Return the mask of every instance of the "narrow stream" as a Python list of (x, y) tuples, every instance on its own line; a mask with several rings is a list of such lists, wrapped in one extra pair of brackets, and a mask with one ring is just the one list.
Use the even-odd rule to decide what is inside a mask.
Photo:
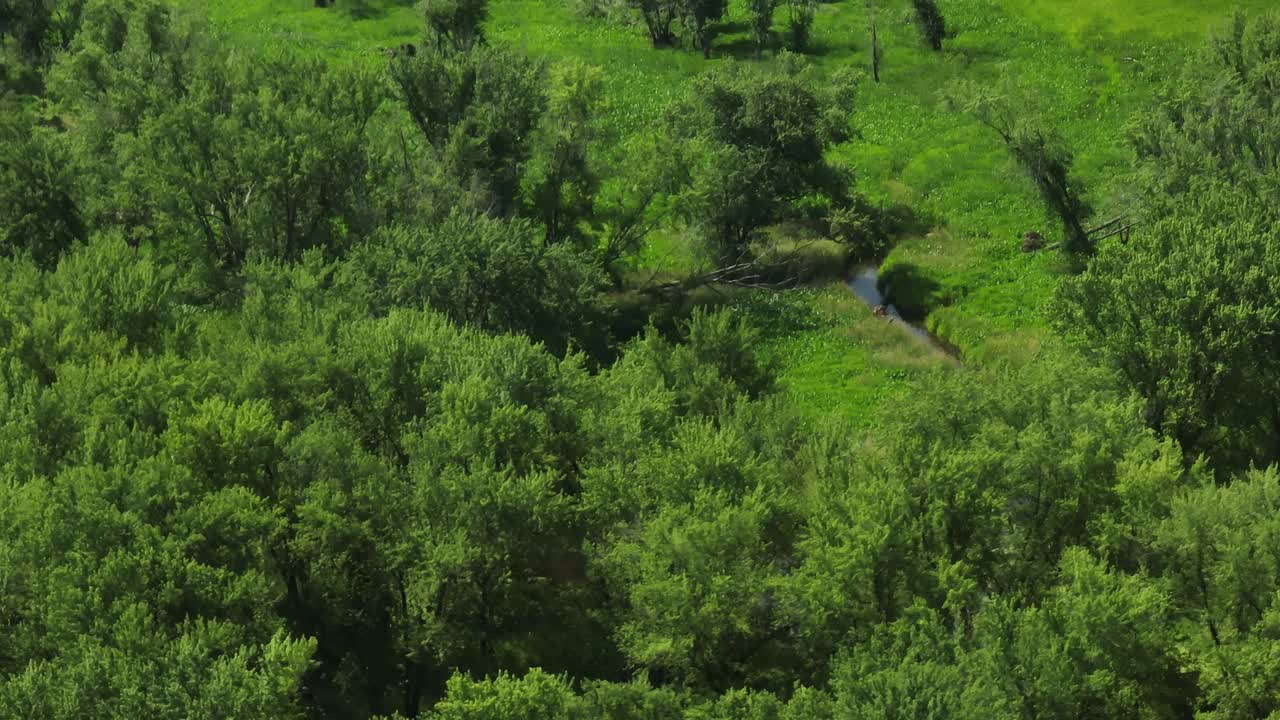
[(953, 358), (958, 360), (959, 354), (957, 349), (934, 335), (921, 325), (906, 321), (895, 306), (887, 302), (878, 285), (878, 265), (860, 265), (852, 268), (848, 277), (848, 286), (855, 295), (872, 309), (883, 308), (883, 315), (886, 321), (901, 325), (918, 338), (937, 350)]

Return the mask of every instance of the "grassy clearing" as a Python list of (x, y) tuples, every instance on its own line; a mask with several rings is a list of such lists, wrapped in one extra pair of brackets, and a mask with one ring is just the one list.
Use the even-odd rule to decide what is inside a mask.
[[(1078, 152), (1077, 169), (1094, 190), (1093, 198), (1101, 216), (1108, 214), (1108, 180), (1124, 172), (1130, 160), (1120, 129), (1126, 118), (1150, 97), (1153, 82), (1134, 66), (1117, 73), (1096, 53), (984, 0), (957, 0), (949, 4), (949, 20), (958, 34), (941, 57), (921, 49), (904, 17), (881, 30), (888, 38), (886, 82), (866, 89), (855, 122), (865, 141), (848, 147), (850, 162), (862, 171), (863, 191), (890, 201), (907, 201), (942, 230), (898, 244), (884, 267), (893, 277), (894, 300), (901, 306), (929, 313), (929, 328), (964, 349), (967, 358), (980, 359), (1039, 344), (1038, 336), (1045, 334), (1044, 309), (1055, 285), (1059, 263), (1051, 254), (1023, 255), (1018, 248), (1021, 233), (1036, 229), (1055, 239), (1059, 230), (1040, 205), (1029, 184), (991, 131), (942, 107), (938, 94), (948, 83), (963, 78), (989, 83), (1012, 79), (1035, 104), (1034, 111), (1064, 134)], [(1156, 64), (1164, 65), (1168, 57), (1161, 54)]]
[(1081, 36), (1099, 33), (1151, 33), (1170, 38), (1181, 36), (1193, 43), (1200, 38), (1234, 7), (1249, 11), (1260, 11), (1275, 8), (1274, 0), (1235, 0), (1229, 3), (1218, 0), (1112, 0), (1004, 0), (1003, 4), (1013, 12), (1033, 19), (1045, 27)]
[(919, 375), (953, 366), (953, 360), (901, 327), (878, 318), (839, 282), (824, 286), (776, 293), (751, 293), (740, 296), (732, 305), (749, 316), (764, 336), (759, 353), (778, 364), (782, 388), (801, 412), (812, 418), (841, 416), (864, 428), (875, 426), (884, 411), (893, 407), (896, 399), (903, 398)]
[(373, 54), (379, 48), (417, 41), (421, 35), (419, 16), (413, 2), (406, 0), (346, 0), (344, 9), (316, 9), (312, 0), (224, 0), (214, 3), (199, 3), (194, 0), (175, 0), (195, 12), (204, 12), (213, 26), (233, 42), (260, 47), (287, 47), (322, 53), (327, 57), (343, 59)]
[[(837, 160), (855, 169), (862, 192), (885, 204), (909, 204), (933, 231), (902, 239), (884, 264), (898, 306), (926, 317), (928, 328), (962, 349), (967, 361), (1029, 360), (1053, 342), (1045, 312), (1063, 265), (1053, 253), (1023, 254), (1018, 249), (1021, 233), (1037, 229), (1054, 241), (1060, 232), (992, 132), (941, 105), (938, 92), (953, 80), (1014, 81), (1028, 99), (1028, 108), (1062, 133), (1077, 152), (1076, 170), (1089, 187), (1098, 218), (1105, 219), (1125, 208), (1124, 176), (1133, 160), (1123, 138), (1125, 121), (1152, 100), (1156, 89), (1212, 26), (1228, 16), (1234, 6), (1212, 0), (953, 0), (942, 5), (955, 36), (941, 55), (928, 50), (916, 34), (907, 0), (880, 0), (876, 14), (884, 55), (882, 84), (863, 84), (853, 123), (859, 136), (834, 152)], [(638, 27), (578, 17), (572, 0), (493, 0), (488, 34), (493, 41), (552, 59), (575, 59), (605, 68), (606, 108), (602, 124), (612, 158), (624, 163), (632, 144), (650, 134), (661, 111), (691, 77), (719, 62), (751, 62), (744, 0), (735, 0), (711, 62), (696, 52), (651, 49)], [(768, 299), (794, 311), (771, 320), (767, 351), (784, 360), (787, 389), (807, 408), (832, 407), (855, 417), (902, 389), (913, 371), (914, 340), (863, 325), (868, 312), (836, 287)], [(419, 34), (417, 15), (408, 0), (367, 0), (355, 10), (314, 10), (311, 0), (231, 0), (207, 8), (216, 24), (236, 39), (310, 47), (338, 58), (370, 55), (375, 48), (416, 40)], [(868, 64), (868, 0), (841, 0), (819, 6), (810, 58), (821, 72)], [(686, 233), (671, 228), (655, 234), (635, 274), (675, 275), (703, 261)], [(1241, 0), (1249, 11), (1269, 7), (1273, 0)], [(785, 10), (779, 10), (779, 31), (785, 25)], [(814, 316), (827, 324), (810, 328)]]

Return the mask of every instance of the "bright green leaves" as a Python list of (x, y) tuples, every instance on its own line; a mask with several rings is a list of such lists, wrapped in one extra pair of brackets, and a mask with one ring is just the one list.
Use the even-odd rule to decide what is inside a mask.
[(144, 717), (159, 720), (211, 720), (232, 716), (249, 720), (292, 720), (304, 717), (297, 697), (315, 645), (313, 641), (293, 640), (280, 633), (265, 643), (248, 646), (240, 645), (229, 625), (194, 624), (173, 640), (164, 637), (144, 619), (145, 610), (139, 607), (128, 626), (119, 628), (119, 634), (135, 633), (136, 640), (125, 648), (83, 640), (68, 648), (68, 657), (34, 663), (13, 679), (0, 685), (0, 717), (39, 717), (51, 720), (113, 719), (123, 717)]
[[(5, 528), (4, 544), (19, 551), (6, 559), (5, 576), (20, 579), (26, 590), (6, 595), (10, 616), (9, 649), (19, 649), (18, 658), (43, 659), (1, 685), (0, 694), (7, 702), (45, 703), (60, 695), (81, 698), (78, 712), (98, 712), (150, 702), (162, 703), (147, 714), (162, 716), (160, 708), (178, 699), (144, 691), (169, 683), (192, 703), (202, 694), (192, 683), (203, 673), (227, 673), (217, 691), (226, 697), (254, 691), (241, 674), (251, 671), (254, 637), (266, 643), (281, 627), (271, 608), (279, 598), (279, 585), (273, 581), (267, 554), (269, 540), (283, 528), (283, 520), (260, 498), (238, 487), (201, 495), (183, 469), (160, 461), (147, 461), (131, 471), (75, 468), (46, 481), (33, 481), (11, 491), (6, 499), (14, 508)], [(276, 686), (263, 686), (258, 702), (269, 703), (273, 713), (295, 706), (297, 683), (311, 649), (281, 637), (285, 677)], [(207, 629), (218, 633), (211, 645), (196, 638)], [(215, 660), (219, 653), (244, 654), (238, 659)], [(85, 696), (68, 692), (72, 688), (103, 695)], [(171, 712), (193, 711), (181, 702)], [(159, 675), (176, 673), (163, 683)]]
[(796, 550), (801, 562), (786, 579), (781, 612), (793, 625), (810, 658), (830, 657), (850, 635), (866, 640), (874, 626), (897, 618), (919, 580), (912, 576), (930, 570), (920, 565), (911, 548), (916, 539), (911, 535), (908, 498), (900, 484), (855, 472), (853, 455), (844, 455), (847, 465), (818, 477), (805, 497), (810, 506)]
[(0, 112), (0, 255), (30, 255), (41, 267), (49, 268), (56, 264), (59, 254), (84, 238), (86, 231), (81, 212), (74, 198), (75, 173), (65, 148), (58, 142), (57, 131), (37, 123), (29, 112), (2, 108)]
[(172, 270), (149, 257), (139, 257), (117, 236), (97, 236), (86, 245), (62, 259), (58, 271), (48, 277), (50, 295), (65, 303), (71, 332), (104, 332), (127, 340), (131, 349), (160, 347), (166, 338), (171, 342), (181, 329), (175, 306), (177, 299)]
[(1159, 528), (1155, 545), (1167, 566), (1166, 574), (1183, 608), (1196, 625), (1197, 644), (1218, 646), (1236, 641), (1260, 621), (1273, 600), (1275, 583), (1280, 582), (1280, 525), (1276, 510), (1280, 505), (1280, 484), (1274, 471), (1251, 473), (1224, 488), (1207, 486), (1175, 499), (1170, 516)]
[(459, 52), (465, 52), (484, 42), (483, 22), (488, 18), (488, 0), (421, 0), (418, 6), (435, 41), (437, 49), (448, 47)]
[(750, 72), (742, 68), (723, 68), (704, 75), (695, 82), (683, 102), (672, 108), (667, 123), (673, 149), (683, 162), (682, 172), (687, 185), (676, 203), (687, 221), (701, 230), (716, 258), (725, 262), (740, 261), (748, 252), (756, 233), (766, 225), (780, 219), (791, 203), (806, 195), (819, 194), (838, 204), (848, 200), (848, 177), (825, 162), (822, 156), (831, 138), (827, 137), (823, 99), (791, 64), (778, 72)]
[[(677, 207), (727, 261), (750, 260), (762, 227), (820, 209), (846, 237), (878, 234), (882, 218), (855, 203), (846, 176), (823, 158), (847, 133), (853, 79), (824, 91), (796, 64), (714, 73), (696, 82), (652, 148), (631, 143), (610, 160), (636, 167), (602, 178), (599, 71), (575, 64), (552, 67), (478, 43), (482, 3), (431, 3), (440, 45), (396, 58), (389, 80), (292, 56), (258, 57), (212, 51), (154, 1), (89, 2), (88, 25), (51, 72), (50, 128), (23, 117), (5, 128), (0, 217), (6, 253), (0, 276), (0, 715), (63, 717), (372, 717), (756, 720), (859, 718), (1245, 718), (1274, 714), (1280, 678), (1280, 533), (1275, 471), (1257, 471), (1219, 488), (1144, 420), (1227, 466), (1271, 459), (1274, 430), (1275, 233), (1229, 193), (1200, 193), (1195, 220), (1167, 219), (1128, 248), (1109, 249), (1066, 291), (1075, 324), (1150, 401), (1146, 407), (1074, 358), (1020, 369), (972, 368), (931, 379), (870, 433), (803, 424), (774, 395), (777, 373), (757, 356), (758, 334), (731, 312), (703, 312), (616, 349), (601, 290), (658, 217)], [(1203, 148), (1210, 175), (1270, 193), (1267, 155), (1230, 159), (1190, 116), (1239, 106), (1258, 130), (1223, 125), (1232, 142), (1267, 136), (1277, 27), (1263, 20), (1216, 44), (1229, 80), (1148, 141), (1186, 159)], [(1061, 215), (1083, 215), (1067, 154), (1048, 131), (1014, 126), (1005, 139)], [(722, 1), (647, 4), (658, 40), (677, 22), (706, 48)], [(757, 43), (767, 44), (773, 4), (755, 2)]]
[(901, 483), (909, 499), (908, 518), (935, 558), (966, 565), (981, 589), (1033, 596), (1066, 547), (1087, 542), (1095, 522), (1123, 509), (1115, 490), (1118, 475), (1135, 471), (1132, 464), (1170, 471), (1161, 481), (1168, 493), (1184, 482), (1181, 468), (1153, 460), (1159, 445), (1139, 422), (1134, 404), (1107, 390), (1107, 377), (1062, 365), (1029, 369), (998, 380), (988, 373), (972, 373), (930, 385), (903, 411), (884, 455), (877, 457), (871, 471), (889, 483)]
[(599, 179), (593, 166), (590, 148), (594, 135), (593, 126), (601, 108), (603, 87), (601, 70), (575, 62), (553, 66), (549, 79), (547, 109), (533, 138), (531, 156), (521, 179), (521, 195), (527, 205), (526, 215), (540, 219), (545, 229), (545, 243), (550, 244), (567, 241), (582, 241), (583, 232), (581, 224), (592, 216), (595, 195), (599, 187)]
[(515, 209), (520, 189), (520, 173), (532, 150), (529, 140), (544, 116), (548, 105), (545, 63), (502, 50), (482, 46), (465, 53), (448, 50), (427, 50), (395, 59), (391, 65), (391, 75), (403, 105), (436, 154), (436, 160), (460, 187), (473, 186), (473, 196), (467, 200), (477, 210), (491, 209), (497, 215), (508, 215)]
[(283, 597), (283, 588), (276, 578), (272, 551), (285, 532), (286, 524), (283, 512), (245, 486), (233, 486), (205, 494), (176, 511), (162, 526), (182, 541), (183, 575), (175, 583), (182, 599), (182, 611), (192, 616), (230, 618), (243, 630), (255, 630), (264, 637), (280, 624), (273, 608)]
[(249, 62), (221, 52), (201, 59), (187, 82), (187, 92), (142, 125), (139, 138), (152, 163), (142, 181), (149, 189), (159, 220), (204, 240), (204, 251), (236, 268), (252, 255), (296, 260), (305, 249), (319, 246), (333, 253), (348, 245), (347, 230), (362, 227), (365, 127), (381, 99), (374, 77), (359, 71), (331, 71), (315, 61), (292, 58)]
[(714, 415), (730, 406), (741, 396), (757, 399), (773, 390), (775, 379), (774, 368), (754, 354), (753, 348), (758, 338), (755, 330), (731, 312), (707, 312), (699, 310), (681, 328), (687, 342), (674, 344), (652, 329), (635, 344), (620, 365), (623, 377), (633, 376), (636, 382), (658, 385), (674, 393), (681, 414)]
[(833, 668), (831, 687), (838, 711), (836, 717), (858, 720), (940, 720), (961, 716), (961, 697), (966, 685), (963, 669), (957, 665), (957, 649), (951, 636), (936, 614), (920, 606), (913, 606), (902, 618), (880, 628), (863, 642), (846, 649)]
[(444, 220), (446, 208), (501, 217), (518, 215), (538, 221), (543, 227), (543, 243), (548, 246), (570, 241), (583, 246), (599, 183), (597, 161), (592, 153), (602, 89), (599, 70), (574, 62), (554, 66), (505, 50), (481, 46), (464, 51), (445, 48), (426, 50), (392, 60), (391, 74), (399, 99), (426, 141), (420, 180), (441, 196), (430, 212)]
[(457, 676), (449, 681), (447, 698), (440, 702), (428, 717), (433, 720), (571, 720), (584, 717), (577, 712), (579, 705), (578, 699), (564, 679), (536, 670), (520, 679), (504, 673), (495, 678), (477, 681)]
[(77, 121), (65, 135), (63, 144), (73, 150), (83, 171), (75, 195), (96, 229), (116, 229), (132, 245), (158, 245), (162, 258), (185, 261), (191, 274), (203, 265), (221, 263), (237, 269), (250, 257), (296, 259), (311, 246), (337, 253), (368, 226), (366, 126), (383, 98), (383, 87), (370, 72), (359, 69), (328, 69), (323, 63), (295, 55), (247, 58), (202, 46), (159, 5), (140, 1), (119, 6), (94, 3), (85, 10), (93, 25), (58, 64), (53, 86)]
[(1271, 597), (1269, 606), (1250, 634), (1222, 647), (1203, 653), (1197, 666), (1205, 693), (1204, 710), (1200, 715), (1207, 720), (1222, 720), (1265, 716), (1272, 717), (1280, 710), (1280, 651), (1280, 597)]
[[(305, 657), (318, 663), (305, 696), (322, 711), (348, 715), (424, 712), (442, 696), (441, 713), (501, 712), (590, 718), (592, 713), (681, 713), (691, 718), (879, 717), (903, 708), (927, 716), (1021, 715), (1165, 717), (1192, 703), (1178, 665), (1194, 667), (1223, 709), (1260, 703), (1275, 674), (1264, 642), (1273, 630), (1271, 530), (1235, 504), (1269, 508), (1264, 484), (1228, 503), (1178, 493), (1204, 485), (1202, 472), (1184, 472), (1179, 451), (1144, 428), (1135, 402), (1110, 389), (1110, 377), (1057, 364), (1010, 373), (974, 370), (929, 382), (870, 445), (837, 429), (804, 428), (772, 399), (774, 372), (755, 356), (756, 333), (732, 313), (697, 313), (671, 338), (652, 330), (612, 366), (592, 376), (575, 355), (561, 360), (525, 339), (456, 326), (417, 297), (494, 331), (529, 323), (555, 305), (554, 292), (516, 271), (505, 221), (455, 218), (446, 227), (403, 236), (402, 252), (331, 261), (316, 250), (293, 266), (250, 262), (237, 308), (186, 307), (151, 258), (99, 237), (65, 257), (53, 275), (8, 262), (3, 297), (5, 462), (21, 480), (4, 488), (0, 576), (5, 701), (75, 683), (106, 704), (154, 713), (136, 687), (144, 676), (183, 690), (178, 712), (199, 716), (208, 702), (286, 717), (296, 712)], [(578, 690), (549, 675), (445, 684), (455, 668), (487, 676), (533, 668), (615, 680), (634, 672), (677, 691), (602, 684)], [(475, 277), (424, 274), (424, 258), (449, 258), (449, 247), (473, 259)], [(1201, 607), (1194, 600), (1198, 567), (1217, 580)], [(1216, 537), (1198, 511), (1233, 514)], [(520, 314), (500, 312), (504, 291), (527, 298)], [(217, 680), (196, 692), (172, 668)], [(830, 681), (830, 695), (793, 687)], [(363, 285), (357, 268), (378, 270)], [(81, 679), (101, 669), (110, 681)]]
[(1223, 475), (1280, 459), (1274, 398), (1277, 392), (1275, 328), (1280, 321), (1275, 279), (1280, 263), (1276, 248), (1275, 201), (1280, 195), (1280, 128), (1274, 106), (1276, 68), (1280, 66), (1279, 19), (1273, 13), (1248, 20), (1240, 14), (1167, 92), (1159, 111), (1136, 118), (1130, 138), (1142, 162), (1139, 174), (1148, 216), (1132, 241), (1108, 247), (1085, 274), (1062, 289), (1063, 324), (1111, 362), (1147, 401), (1146, 415), (1152, 426), (1181, 443), (1189, 454), (1207, 456)]
[(481, 680), (456, 675), (448, 684), (448, 695), (425, 717), (429, 720), (626, 720), (652, 720), (658, 718), (683, 718), (687, 720), (820, 720), (833, 717), (829, 699), (819, 692), (800, 687), (788, 703), (769, 693), (734, 689), (715, 699), (700, 701), (666, 690), (652, 688), (642, 682), (629, 683), (587, 682), (581, 693), (576, 693), (567, 679), (535, 669), (520, 677), (505, 673)]
[(1280, 75), (1280, 15), (1263, 13), (1249, 19), (1241, 12), (1223, 31), (1219, 31), (1194, 62), (1188, 63), (1182, 77), (1170, 85), (1157, 112), (1147, 112), (1136, 118), (1130, 136), (1140, 158), (1148, 197), (1159, 214), (1173, 214), (1186, 204), (1196, 205), (1201, 194), (1225, 187), (1234, 189), (1234, 204), (1250, 204), (1274, 222), (1276, 201), (1280, 196), (1280, 122), (1276, 110), (1276, 83)]
[(634, 664), (678, 683), (721, 688), (732, 685), (746, 668), (740, 665), (748, 648), (768, 638), (770, 613), (769, 580), (772, 573), (770, 548), (765, 533), (771, 511), (767, 499), (754, 493), (738, 502), (709, 488), (697, 492), (689, 506), (674, 506), (646, 519), (638, 535), (618, 538), (597, 562), (600, 572), (626, 597), (628, 608), (618, 632), (619, 644)]
[(1280, 456), (1275, 430), (1277, 419), (1271, 399), (1280, 387), (1279, 350), (1272, 330), (1280, 321), (1280, 300), (1274, 280), (1280, 264), (1274, 232), (1252, 221), (1221, 225), (1195, 216), (1165, 219), (1137, 235), (1132, 243), (1108, 247), (1085, 274), (1065, 285), (1062, 292), (1065, 328), (1078, 333), (1105, 356), (1147, 400), (1147, 417), (1156, 428), (1179, 441), (1189, 453), (1207, 453), (1224, 470), (1244, 468), (1252, 461), (1269, 462)]
[(719, 428), (705, 420), (686, 420), (667, 442), (655, 437), (641, 439), (650, 446), (634, 464), (617, 463), (585, 473), (581, 503), (598, 538), (589, 545), (590, 568), (618, 600), (615, 638), (633, 667), (650, 671), (651, 677), (692, 687), (722, 689), (744, 682), (787, 685), (773, 674), (774, 657), (783, 652), (785, 631), (776, 620), (775, 582), (788, 557), (789, 538), (797, 521), (789, 476), (777, 461), (753, 447), (768, 428), (743, 417), (726, 416)]
[(1185, 698), (1162, 696), (1163, 689), (1176, 687), (1177, 663), (1166, 640), (1168, 597), (1142, 577), (1117, 574), (1079, 548), (1064, 553), (1059, 568), (1060, 583), (1039, 607), (1016, 610), (1004, 603), (993, 602), (975, 622), (975, 635), (980, 647), (969, 658), (971, 676), (978, 680), (967, 693), (970, 702), (995, 708), (997, 717), (1147, 717), (1169, 717)]
[(526, 334), (562, 355), (571, 345), (600, 351), (607, 332), (598, 299), (605, 280), (591, 257), (569, 245), (541, 245), (530, 222), (506, 221), (476, 216), (454, 215), (432, 229), (390, 228), (379, 232), (369, 243), (357, 250), (339, 273), (339, 286), (350, 289), (354, 300), (365, 304), (380, 314), (394, 307), (432, 307), (457, 323), (488, 331)]
[(290, 429), (277, 423), (265, 403), (259, 401), (236, 404), (216, 396), (197, 405), (190, 414), (176, 418), (166, 434), (166, 445), (176, 460), (189, 468), (211, 488), (234, 485), (252, 488), (268, 498), (277, 492), (274, 472)]

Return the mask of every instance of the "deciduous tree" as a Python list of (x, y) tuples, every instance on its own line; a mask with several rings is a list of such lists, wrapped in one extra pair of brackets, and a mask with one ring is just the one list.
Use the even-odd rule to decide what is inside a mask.
[[(1280, 389), (1279, 347), (1271, 330), (1280, 320), (1280, 300), (1274, 279), (1280, 271), (1276, 233), (1259, 220), (1241, 220), (1218, 226), (1212, 210), (1207, 218), (1192, 211), (1181, 217), (1170, 217), (1138, 232), (1130, 243), (1107, 247), (1084, 274), (1063, 286), (1064, 329), (1078, 334), (1112, 363), (1147, 401), (1146, 416), (1155, 428), (1178, 440), (1189, 453), (1206, 453), (1222, 469), (1247, 467), (1251, 463), (1270, 463), (1280, 457), (1280, 446), (1276, 441), (1280, 418), (1271, 399)], [(1234, 195), (1219, 195), (1219, 200), (1240, 207)]]
[(728, 8), (728, 0), (681, 0), (681, 9), (680, 13), (683, 32), (687, 35), (692, 44), (703, 52), (704, 58), (710, 58), (715, 26), (723, 17)]
[(777, 0), (753, 0), (749, 5), (751, 29), (756, 58), (760, 59), (765, 48), (769, 47), (773, 40), (773, 17), (777, 4)]
[(526, 205), (526, 214), (542, 221), (546, 244), (584, 240), (584, 222), (591, 217), (599, 182), (590, 149), (595, 136), (593, 128), (601, 103), (601, 77), (598, 69), (574, 63), (555, 66), (550, 76), (546, 112), (540, 120), (533, 139), (530, 159), (521, 177), (522, 196)]
[(29, 256), (43, 267), (49, 268), (56, 264), (60, 255), (78, 241), (85, 239), (86, 229), (80, 208), (75, 196), (75, 173), (65, 141), (57, 129), (39, 126), (26, 112), (6, 112), (0, 119), (0, 254)]
[(421, 0), (419, 7), (434, 41), (437, 50), (451, 49), (458, 52), (467, 52), (477, 45), (484, 42), (484, 23), (488, 17), (488, 0)]
[(824, 118), (824, 100), (794, 67), (778, 72), (759, 75), (736, 70), (718, 70), (699, 79), (683, 102), (668, 115), (668, 128), (674, 142), (680, 145), (688, 187), (678, 201), (684, 215), (693, 225), (700, 226), (716, 257), (730, 262), (747, 254), (756, 231), (781, 216), (789, 202), (810, 193), (823, 193), (838, 203), (847, 199), (847, 177), (824, 161), (824, 148), (831, 139)]
[(482, 47), (467, 53), (427, 50), (392, 60), (391, 73), (399, 98), (455, 185), (468, 188), (477, 196), (472, 202), (498, 216), (511, 215), (519, 205), (522, 169), (532, 155), (531, 139), (547, 111), (547, 71), (544, 63), (506, 50)]
[(1084, 225), (1092, 210), (1084, 198), (1085, 189), (1072, 171), (1074, 156), (1062, 138), (1032, 115), (1019, 111), (1008, 89), (994, 91), (969, 82), (954, 84), (947, 92), (948, 103), (957, 109), (967, 112), (1000, 136), (1013, 158), (1033, 182), (1044, 205), (1061, 221), (1063, 230), (1062, 248), (1065, 252), (1081, 255), (1093, 254), (1095, 247)]

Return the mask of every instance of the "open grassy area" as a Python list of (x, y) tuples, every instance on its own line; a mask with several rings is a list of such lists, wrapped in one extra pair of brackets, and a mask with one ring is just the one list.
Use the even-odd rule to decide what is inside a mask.
[(778, 293), (745, 293), (732, 304), (748, 314), (762, 333), (761, 355), (779, 364), (782, 389), (801, 412), (811, 417), (838, 416), (863, 427), (875, 426), (883, 417), (881, 411), (891, 409), (895, 400), (903, 397), (921, 374), (954, 366), (958, 363), (900, 324), (884, 322), (839, 283)]
[[(878, 202), (910, 206), (932, 231), (901, 239), (883, 267), (899, 305), (926, 318), (929, 329), (961, 348), (968, 363), (997, 358), (1026, 361), (1051, 341), (1046, 310), (1063, 265), (1055, 253), (1022, 254), (1019, 249), (1020, 234), (1036, 229), (1055, 241), (1060, 233), (995, 135), (974, 120), (944, 108), (938, 93), (954, 80), (1012, 81), (1033, 111), (1061, 133), (1076, 151), (1076, 171), (1088, 187), (1098, 221), (1125, 210), (1124, 178), (1132, 159), (1124, 139), (1125, 122), (1153, 99), (1157, 86), (1211, 27), (1229, 15), (1233, 5), (1209, 0), (953, 0), (942, 5), (954, 37), (941, 55), (927, 49), (912, 25), (908, 0), (887, 0), (875, 4), (884, 53), (883, 83), (864, 82), (853, 121), (858, 136), (836, 150), (837, 159), (855, 169), (860, 189)], [(631, 142), (644, 136), (686, 80), (717, 62), (752, 62), (743, 2), (735, 0), (709, 63), (698, 52), (651, 49), (638, 25), (580, 18), (571, 0), (492, 0), (490, 40), (554, 59), (573, 58), (605, 68), (608, 150), (624, 161)], [(785, 364), (788, 389), (803, 405), (837, 405), (859, 414), (917, 368), (911, 338), (869, 328), (879, 322), (836, 298), (841, 293), (827, 288), (803, 301), (824, 306), (822, 328), (809, 328), (793, 316), (794, 329), (772, 329), (772, 352)], [(377, 48), (415, 40), (419, 35), (417, 14), (408, 1), (364, 0), (353, 8), (317, 10), (310, 0), (237, 0), (207, 6), (213, 21), (236, 39), (294, 44), (341, 57), (369, 56)], [(819, 6), (810, 58), (821, 71), (867, 65), (869, 3), (865, 0), (841, 0)], [(653, 272), (673, 273), (698, 258), (677, 228), (657, 233), (643, 258)], [(1244, 9), (1263, 9), (1271, 0), (1240, 0)], [(778, 27), (785, 25), (785, 9), (778, 10)]]
[(371, 54), (379, 48), (417, 40), (421, 35), (419, 18), (413, 3), (355, 0), (343, 11), (314, 8), (312, 0), (234, 0), (209, 4), (184, 0), (174, 0), (191, 11), (205, 13), (215, 28), (226, 34), (231, 41), (263, 47), (291, 47), (315, 51), (330, 57), (348, 57)]
[(1079, 35), (1102, 33), (1149, 33), (1168, 38), (1183, 36), (1193, 43), (1235, 7), (1248, 11), (1259, 11), (1276, 7), (1272, 0), (1234, 0), (1227, 2), (1219, 0), (1104, 0), (1003, 0), (1002, 4), (1011, 11), (1031, 18), (1048, 28)]

